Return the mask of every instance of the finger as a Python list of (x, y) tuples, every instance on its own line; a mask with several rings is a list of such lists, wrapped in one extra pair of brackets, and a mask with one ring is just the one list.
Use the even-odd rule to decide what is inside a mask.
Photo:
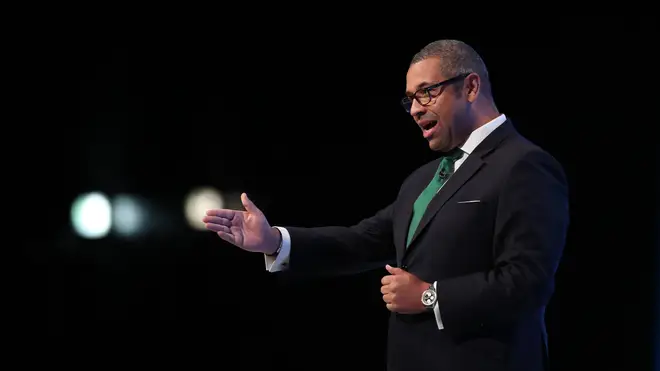
[(231, 231), (229, 227), (223, 225), (215, 224), (206, 224), (205, 226), (208, 230), (216, 232), (222, 232), (227, 234), (231, 234)]
[(251, 213), (260, 213), (260, 211), (256, 206), (248, 197), (246, 193), (242, 193), (241, 196), (241, 200), (245, 210)]
[(233, 235), (230, 234), (225, 232), (220, 231), (216, 233), (218, 234), (218, 236), (225, 241), (230, 243), (236, 245), (235, 239)]
[(381, 290), (380, 290), (382, 294), (387, 294), (391, 292), (391, 287), (390, 289), (389, 285), (383, 285), (385, 286), (381, 286)]
[(406, 272), (400, 268), (393, 267), (388, 264), (386, 267), (387, 271), (394, 275), (400, 274), (404, 272)]
[(393, 278), (394, 277), (387, 275), (389, 276), (384, 276), (381, 280), (381, 284), (384, 285), (388, 285), (392, 282)]
[(224, 217), (210, 216), (206, 216), (201, 220), (205, 223), (215, 224), (227, 226), (231, 226), (233, 222), (229, 219)]
[(224, 209), (211, 209), (206, 211), (206, 215), (209, 216), (213, 216), (227, 218), (227, 219), (232, 220), (237, 212), (236, 210)]
[(387, 303), (392, 303), (394, 298), (392, 294), (386, 294), (384, 295), (383, 296), (383, 301)]
[(391, 304), (386, 304), (387, 309), (391, 311), (391, 312), (395, 312), (395, 305)]

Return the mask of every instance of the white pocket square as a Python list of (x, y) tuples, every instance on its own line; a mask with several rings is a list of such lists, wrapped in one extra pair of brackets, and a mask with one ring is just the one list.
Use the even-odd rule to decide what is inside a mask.
[(482, 201), (477, 199), (478, 200), (471, 200), (459, 201), (456, 203), (461, 204), (475, 203), (479, 203)]

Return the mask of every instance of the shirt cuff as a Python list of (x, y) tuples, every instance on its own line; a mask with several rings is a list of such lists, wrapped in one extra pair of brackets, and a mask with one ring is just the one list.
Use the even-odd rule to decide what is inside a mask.
[[(441, 316), (438, 302), (436, 300), (436, 303), (433, 309), (435, 316), (437, 324), (439, 330), (443, 330), (445, 328), (444, 327)], [(436, 291), (437, 293), (437, 281), (433, 283), (433, 284)]]

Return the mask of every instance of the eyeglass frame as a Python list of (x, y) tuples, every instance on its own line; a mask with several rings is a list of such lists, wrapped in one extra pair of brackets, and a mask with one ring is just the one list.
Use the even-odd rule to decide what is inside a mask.
[[(430, 91), (438, 88), (464, 79), (472, 73), (464, 73), (442, 81), (429, 86), (418, 89), (411, 97), (407, 95), (401, 99), (401, 104), (406, 111), (406, 112), (410, 113), (412, 107), (413, 99), (417, 101), (420, 105), (425, 106), (429, 105), (433, 99), (439, 95), (432, 96)], [(422, 103), (417, 95), (421, 92), (425, 92), (424, 93), (428, 99), (428, 103)]]

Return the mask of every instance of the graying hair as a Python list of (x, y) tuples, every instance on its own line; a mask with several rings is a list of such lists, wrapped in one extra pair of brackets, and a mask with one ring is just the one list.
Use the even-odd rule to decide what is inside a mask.
[(490, 84), (488, 71), (484, 62), (480, 55), (470, 46), (462, 41), (454, 40), (438, 40), (428, 44), (416, 54), (412, 57), (411, 65), (426, 59), (435, 57), (441, 60), (440, 71), (445, 78), (451, 78), (462, 74), (471, 73), (475, 73), (480, 76), (484, 88), (486, 93), (491, 94)]

